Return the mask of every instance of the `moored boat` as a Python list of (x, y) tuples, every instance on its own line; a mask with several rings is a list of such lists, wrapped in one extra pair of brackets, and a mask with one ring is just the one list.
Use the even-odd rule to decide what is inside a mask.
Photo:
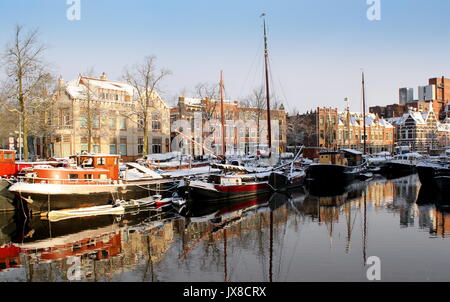
[(88, 207), (106, 205), (114, 202), (118, 199), (123, 200), (129, 200), (135, 198), (141, 198), (149, 196), (151, 192), (162, 188), (165, 183), (173, 184), (171, 180), (154, 179), (144, 178), (143, 180), (135, 179), (129, 181), (119, 176), (119, 155), (86, 154), (71, 156), (72, 166), (55, 168), (51, 167), (33, 169), (8, 189), (26, 202), (29, 208), (33, 213), (46, 212), (56, 210)]
[(416, 166), (423, 157), (423, 156), (417, 153), (408, 153), (402, 154), (395, 155), (393, 159), (387, 161), (383, 168), (383, 172), (389, 177), (399, 177), (408, 175), (413, 174), (417, 172)]
[(330, 151), (320, 152), (319, 163), (309, 165), (306, 170), (306, 181), (318, 183), (328, 186), (344, 184), (358, 178), (361, 174), (366, 172), (367, 168), (367, 163), (363, 158), (361, 152), (348, 149), (344, 149), (339, 151)]

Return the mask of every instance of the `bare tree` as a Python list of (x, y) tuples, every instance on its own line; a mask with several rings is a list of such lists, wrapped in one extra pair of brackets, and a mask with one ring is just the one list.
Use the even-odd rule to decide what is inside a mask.
[(28, 160), (28, 146), (29, 118), (27, 110), (27, 104), (32, 97), (31, 95), (41, 83), (47, 79), (48, 73), (42, 58), (45, 48), (44, 46), (39, 44), (38, 39), (38, 31), (35, 30), (25, 34), (22, 26), (17, 25), (14, 31), (13, 41), (6, 45), (2, 58), (4, 64), (6, 68), (6, 73), (9, 78), (7, 85), (10, 91), (9, 96), (17, 102), (18, 107), (17, 111), (19, 114), (23, 136), (22, 134), (25, 160)]
[(143, 129), (144, 142), (143, 143), (143, 155), (147, 155), (149, 135), (149, 122), (151, 118), (149, 115), (151, 107), (154, 107), (154, 103), (159, 98), (160, 86), (160, 82), (167, 76), (171, 74), (170, 70), (163, 69), (157, 69), (155, 61), (156, 61), (156, 56), (148, 56), (139, 64), (135, 64), (131, 69), (125, 68), (123, 79), (134, 88), (136, 94), (134, 97), (135, 106), (132, 113), (131, 111), (127, 116), (130, 120), (133, 116), (138, 117), (138, 122)]

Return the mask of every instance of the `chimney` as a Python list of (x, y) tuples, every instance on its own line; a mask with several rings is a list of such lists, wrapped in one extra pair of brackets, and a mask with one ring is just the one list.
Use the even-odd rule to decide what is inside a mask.
[(107, 80), (107, 77), (104, 71), (100, 77), (101, 80)]
[(58, 88), (63, 88), (65, 86), (65, 82), (61, 75), (60, 75), (57, 81), (57, 84)]

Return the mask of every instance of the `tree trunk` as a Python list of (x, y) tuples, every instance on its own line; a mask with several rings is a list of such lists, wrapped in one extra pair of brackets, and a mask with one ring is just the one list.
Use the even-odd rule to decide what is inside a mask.
[(147, 155), (148, 153), (148, 143), (149, 137), (148, 133), (149, 131), (148, 127), (147, 112), (144, 113), (143, 122), (143, 155)]

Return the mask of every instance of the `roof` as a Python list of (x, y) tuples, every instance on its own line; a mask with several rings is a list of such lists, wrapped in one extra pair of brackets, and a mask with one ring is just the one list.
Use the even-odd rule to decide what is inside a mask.
[[(122, 92), (131, 97), (132, 101), (138, 96), (141, 89), (137, 89), (133, 86), (125, 82), (122, 82), (110, 80), (105, 80), (81, 76), (81, 74), (78, 78), (67, 82), (65, 89), (69, 96), (74, 99), (78, 99), (82, 100), (87, 98), (88, 92), (88, 87), (90, 88), (91, 98), (94, 99), (101, 99), (99, 89), (110, 90)], [(161, 101), (162, 105), (168, 108), (168, 106), (160, 97), (157, 92), (153, 91), (152, 93), (155, 99), (159, 99)]]
[(356, 155), (362, 155), (363, 153), (359, 151), (351, 149), (341, 149), (342, 151)]

